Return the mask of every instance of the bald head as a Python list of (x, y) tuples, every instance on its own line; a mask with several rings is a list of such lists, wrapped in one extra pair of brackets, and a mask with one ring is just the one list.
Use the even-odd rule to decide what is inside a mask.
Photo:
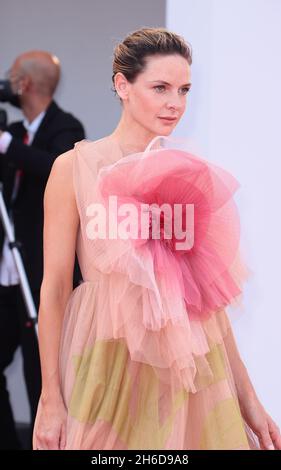
[(38, 94), (43, 96), (52, 97), (57, 86), (60, 76), (60, 64), (57, 57), (45, 51), (30, 51), (20, 55), (15, 62), (13, 68), (17, 73), (29, 76), (32, 81), (34, 88)]

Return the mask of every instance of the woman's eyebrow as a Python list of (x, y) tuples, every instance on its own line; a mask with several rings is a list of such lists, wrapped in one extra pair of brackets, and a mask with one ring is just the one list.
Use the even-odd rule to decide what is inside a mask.
[[(152, 80), (154, 81), (149, 81), (149, 83), (159, 83), (170, 86), (171, 84), (165, 81), (161, 80)], [(188, 83), (187, 83), (181, 86), (184, 87), (191, 87), (192, 83), (190, 82)]]

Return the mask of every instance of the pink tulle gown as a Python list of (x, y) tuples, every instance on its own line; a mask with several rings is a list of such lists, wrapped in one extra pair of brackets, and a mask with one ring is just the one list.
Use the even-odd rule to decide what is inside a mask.
[[(225, 308), (239, 298), (245, 270), (239, 257), (239, 219), (233, 195), (238, 186), (237, 181), (226, 171), (196, 156), (167, 144), (168, 139), (157, 139), (143, 152), (124, 156), (113, 137), (109, 136), (96, 142), (81, 141), (70, 152), (73, 159), (73, 178), (80, 221), (77, 243), (77, 251), (84, 282), (73, 291), (68, 301), (64, 317), (60, 349), (60, 367), (61, 387), (68, 413), (66, 449), (175, 449), (179, 450), (250, 449), (257, 447), (255, 437), (242, 418), (226, 344), (233, 333)], [(193, 237), (189, 235), (189, 246), (180, 243), (182, 239), (174, 233), (167, 239), (168, 230), (160, 217), (160, 237), (152, 238), (152, 216), (163, 203), (180, 205), (183, 227), (193, 229)], [(133, 204), (135, 232), (124, 237), (130, 212), (122, 211), (123, 204)], [(140, 233), (141, 208), (151, 204), (146, 221), (146, 236)], [(186, 216), (186, 205), (193, 205), (193, 227)], [(174, 209), (166, 218), (172, 222), (180, 216)], [(115, 228), (116, 213), (120, 231)]]

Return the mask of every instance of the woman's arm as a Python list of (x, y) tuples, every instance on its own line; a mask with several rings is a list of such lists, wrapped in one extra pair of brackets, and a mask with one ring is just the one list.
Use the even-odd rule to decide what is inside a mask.
[(277, 449), (281, 449), (281, 435), (278, 427), (271, 417), (266, 412), (259, 400), (250, 379), (246, 368), (242, 360), (237, 347), (235, 339), (233, 335), (232, 328), (230, 328), (224, 341), (230, 363), (233, 376), (237, 391), (240, 408), (244, 419), (249, 426), (258, 437), (261, 448), (269, 450)]
[(54, 449), (63, 448), (65, 443), (65, 432), (64, 423), (66, 415), (60, 389), (58, 364), (59, 346), (63, 316), (67, 302), (73, 287), (73, 272), (75, 257), (76, 238), (79, 222), (79, 217), (76, 205), (72, 178), (73, 150), (58, 157), (54, 163), (46, 188), (44, 196), (44, 268), (43, 279), (40, 292), (39, 321), (39, 343), (42, 379), (42, 391), (36, 419), (34, 437), (34, 448), (45, 449)]

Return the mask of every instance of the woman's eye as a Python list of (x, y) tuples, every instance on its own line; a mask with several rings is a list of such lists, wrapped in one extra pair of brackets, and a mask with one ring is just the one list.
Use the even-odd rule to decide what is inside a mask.
[(185, 94), (184, 95), (188, 93), (190, 90), (191, 89), (186, 87), (181, 89), (181, 94)]
[[(165, 91), (165, 86), (163, 85), (157, 85), (159, 86), (155, 86), (154, 88), (157, 93), (161, 93)], [(180, 94), (182, 95), (186, 95), (190, 90), (190, 88), (189, 87), (185, 87), (180, 89)]]
[(165, 90), (165, 86), (163, 85), (157, 85), (159, 86), (155, 86), (154, 88), (157, 92), (161, 92)]

